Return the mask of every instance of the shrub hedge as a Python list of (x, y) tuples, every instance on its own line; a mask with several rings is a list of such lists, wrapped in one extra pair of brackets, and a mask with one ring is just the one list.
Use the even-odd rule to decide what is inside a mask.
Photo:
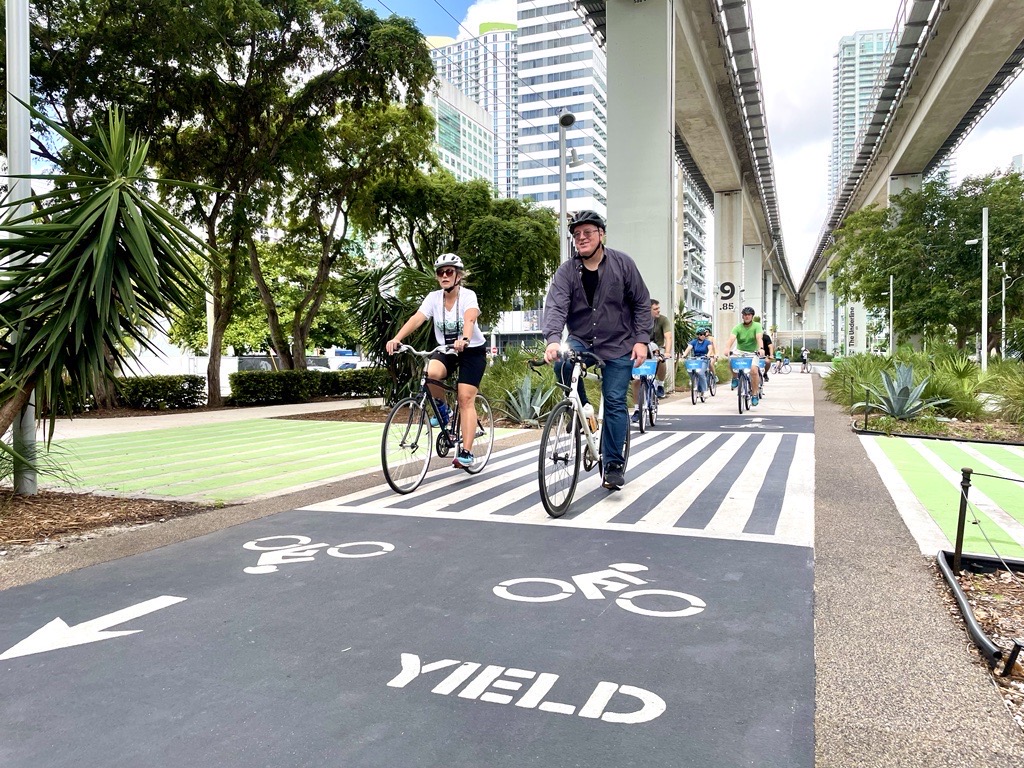
[(118, 382), (118, 399), (124, 407), (159, 410), (201, 407), (207, 403), (205, 377), (197, 375), (155, 375), (151, 376), (121, 378)]
[(307, 402), (318, 397), (379, 397), (384, 396), (389, 380), (386, 368), (364, 368), (333, 371), (243, 371), (230, 374), (229, 378), (233, 402), (237, 405), (252, 405)]

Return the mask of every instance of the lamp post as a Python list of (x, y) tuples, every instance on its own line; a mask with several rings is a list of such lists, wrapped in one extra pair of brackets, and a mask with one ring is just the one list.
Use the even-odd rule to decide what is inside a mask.
[[(22, 204), (10, 212), (16, 218), (30, 211), (27, 200), (31, 193), (30, 180), (16, 177), (31, 174), (30, 134), (30, 117), (27, 108), (17, 101), (30, 103), (30, 65), (29, 0), (6, 0), (5, 7), (6, 11), (7, 111), (7, 143), (9, 204), (21, 199)], [(23, 410), (14, 419), (12, 440), (14, 449), (20, 456), (34, 458), (36, 442), (36, 420), (35, 399), (33, 394)], [(13, 481), (15, 492), (22, 495), (34, 495), (38, 488), (36, 469), (15, 460)]]
[(559, 125), (559, 182), (560, 186), (559, 193), (560, 245), (560, 264), (568, 260), (568, 234), (566, 212), (566, 130), (574, 124), (576, 120), (575, 116), (572, 112), (566, 111), (560, 114), (558, 119)]
[[(987, 371), (988, 345), (988, 236), (988, 207), (983, 207), (982, 212), (982, 256), (981, 321), (981, 339), (980, 362), (982, 372)], [(978, 238), (965, 241), (966, 245), (974, 245), (978, 243)]]
[(894, 282), (893, 275), (890, 274), (889, 279), (889, 354), (891, 358), (895, 353), (894, 333), (893, 318), (893, 308), (894, 304), (893, 293), (893, 288)]

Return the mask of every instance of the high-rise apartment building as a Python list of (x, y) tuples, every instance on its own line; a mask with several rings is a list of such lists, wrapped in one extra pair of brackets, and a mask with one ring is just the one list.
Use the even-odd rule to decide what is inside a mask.
[(435, 149), (439, 160), (460, 182), (476, 179), (492, 180), (494, 136), (491, 117), (488, 112), (450, 83), (440, 80), (436, 92), (428, 96), (427, 103), (435, 115)]
[(832, 144), (829, 166), (829, 205), (834, 201), (853, 166), (859, 133), (874, 110), (873, 88), (880, 70), (891, 59), (886, 55), (890, 34), (889, 30), (856, 31), (853, 35), (841, 38), (836, 56), (833, 83), (833, 121)]
[(494, 137), (492, 157), (492, 181), (499, 197), (513, 198), (518, 196), (518, 155), (517, 138), (518, 130), (517, 31), (515, 25), (494, 22), (481, 24), (478, 37), (458, 40), (448, 37), (426, 37), (433, 62), (440, 79), (448, 82), (489, 113)]
[(678, 222), (676, 228), (680, 238), (677, 248), (678, 297), (686, 310), (707, 317), (710, 305), (707, 294), (709, 280), (706, 243), (710, 204), (703, 193), (683, 167), (677, 165), (676, 180), (677, 209), (682, 215), (681, 227)]
[[(567, 195), (566, 208), (569, 212), (588, 209), (604, 214), (607, 207), (607, 95), (605, 54), (595, 42), (570, 2), (547, 0), (517, 0), (519, 67), (519, 196), (553, 208), (559, 208), (560, 171), (562, 162), (572, 163), (566, 169)], [(576, 152), (572, 160), (559, 157), (559, 115), (564, 111), (573, 112), (576, 123), (566, 131), (566, 150)]]

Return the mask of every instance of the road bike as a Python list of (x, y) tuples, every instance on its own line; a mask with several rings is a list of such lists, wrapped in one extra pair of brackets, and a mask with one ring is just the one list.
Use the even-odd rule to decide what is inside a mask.
[[(603, 477), (604, 467), (602, 456), (604, 400), (603, 395), (597, 413), (590, 419), (584, 417), (584, 409), (577, 390), (581, 380), (591, 373), (587, 366), (591, 364), (603, 369), (605, 363), (592, 354), (568, 350), (559, 354), (564, 364), (572, 364), (571, 381), (567, 386), (556, 378), (556, 385), (565, 392), (565, 397), (551, 410), (542, 432), (538, 468), (539, 487), (544, 508), (551, 517), (561, 517), (569, 507), (578, 483), (581, 462), (588, 473), (597, 466)], [(623, 470), (628, 462), (631, 431), (627, 422), (623, 452)], [(532, 360), (527, 363), (536, 373), (536, 368), (545, 365), (544, 361)]]
[(742, 353), (734, 353), (735, 356), (730, 358), (730, 367), (732, 371), (736, 372), (738, 385), (737, 386), (738, 408), (740, 416), (750, 408), (751, 388), (751, 383), (750, 370), (755, 359), (751, 356), (746, 356)]
[(789, 357), (782, 357), (774, 361), (770, 369), (770, 373), (773, 375), (780, 374), (787, 374), (791, 373), (792, 368)]
[[(423, 370), (421, 375), (419, 392), (398, 402), (392, 407), (385, 424), (381, 446), (382, 465), (387, 482), (397, 493), (406, 494), (412, 492), (421, 484), (429, 467), (432, 454), (436, 449), (437, 457), (446, 458), (454, 447), (457, 455), (462, 449), (463, 443), (456, 387), (442, 381), (428, 378), (426, 362), (434, 352), (455, 353), (454, 347), (441, 345), (430, 351), (420, 352), (407, 345), (400, 345), (395, 353), (409, 353), (423, 359)], [(491, 407), (486, 397), (478, 392), (475, 398), (477, 425), (473, 442), (474, 463), (463, 469), (471, 474), (478, 474), (486, 465), (493, 449), (494, 425)], [(427, 385), (442, 387), (450, 418), (446, 421)], [(432, 418), (438, 429), (438, 436), (434, 438)]]
[(699, 396), (700, 401), (705, 403), (705, 395), (700, 390), (699, 377), (703, 371), (707, 391), (714, 397), (716, 380), (710, 360), (705, 356), (688, 358), (684, 362), (690, 378), (691, 402), (695, 405)]
[(658, 351), (653, 359), (649, 359), (633, 370), (633, 377), (639, 381), (635, 405), (639, 417), (638, 422), (639, 431), (644, 434), (649, 426), (655, 426), (657, 422), (658, 406), (659, 400), (655, 381), (655, 377), (658, 364), (664, 361), (664, 356)]
[(760, 370), (760, 374), (758, 378), (758, 390), (757, 395), (759, 399), (764, 397), (765, 375), (765, 371), (767, 364), (766, 359), (759, 357), (757, 360), (757, 365)]

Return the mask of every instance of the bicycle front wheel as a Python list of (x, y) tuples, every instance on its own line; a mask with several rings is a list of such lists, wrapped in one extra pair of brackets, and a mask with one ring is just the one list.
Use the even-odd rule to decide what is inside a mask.
[(650, 391), (648, 393), (648, 400), (647, 405), (648, 419), (650, 426), (655, 426), (657, 422), (657, 418), (659, 403), (659, 399), (656, 392), (653, 391), (653, 385)]
[(642, 434), (646, 432), (647, 426), (647, 384), (645, 380), (641, 380), (637, 390), (637, 400), (635, 405), (639, 417), (638, 422), (639, 430)]
[(788, 363), (784, 363), (781, 368), (782, 373), (785, 374), (789, 374), (791, 371), (791, 365)]
[(494, 423), (492, 411), (489, 402), (485, 396), (479, 393), (475, 396), (475, 406), (477, 422), (472, 448), (474, 456), (474, 463), (465, 470), (471, 474), (476, 474), (483, 470), (489, 459), (493, 448), (494, 430)]
[(697, 380), (697, 376), (695, 373), (691, 373), (690, 376), (691, 401), (694, 406), (697, 400), (697, 393), (698, 389)]
[(580, 465), (580, 426), (572, 401), (564, 401), (555, 406), (545, 425), (541, 439), (538, 472), (540, 494), (544, 508), (551, 517), (561, 517), (570, 505), (578, 482)]
[(716, 392), (717, 384), (717, 377), (714, 372), (715, 371), (709, 369), (707, 380), (708, 386), (708, 390), (711, 396), (715, 396)]
[(427, 412), (421, 398), (410, 397), (400, 401), (393, 407), (387, 418), (382, 438), (381, 451), (382, 465), (386, 480), (393, 490), (402, 494), (410, 493), (418, 487), (427, 472), (433, 448), (432, 430)]

